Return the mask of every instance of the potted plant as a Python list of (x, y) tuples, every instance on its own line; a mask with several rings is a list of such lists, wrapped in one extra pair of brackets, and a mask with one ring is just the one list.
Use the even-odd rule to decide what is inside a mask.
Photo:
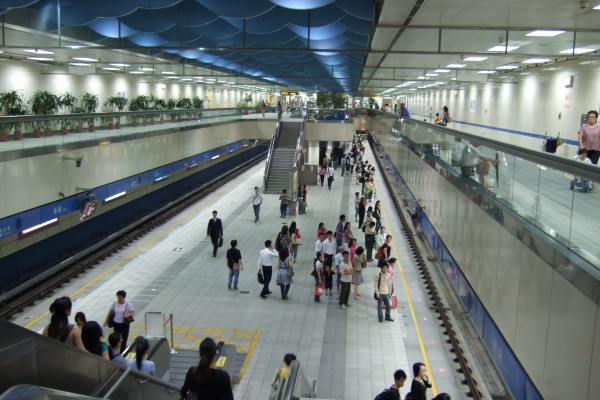
[[(98, 96), (92, 94), (87, 92), (81, 96), (80, 105), (83, 109), (84, 113), (91, 114), (95, 112), (99, 104)], [(95, 132), (94, 118), (89, 118), (88, 120), (89, 132)]]
[[(167, 108), (167, 104), (165, 100), (163, 99), (156, 99), (154, 103), (154, 109), (158, 111), (161, 111), (166, 109)], [(160, 113), (159, 123), (162, 124), (164, 123), (164, 117), (163, 113)]]
[(189, 98), (180, 98), (179, 100), (178, 98), (176, 105), (178, 109), (183, 110), (189, 110), (193, 108), (193, 104), (191, 99)]
[[(83, 132), (82, 121), (83, 123), (83, 118), (78, 118), (75, 121), (76, 127), (76, 131), (77, 133), (81, 133)], [(74, 114), (84, 114), (85, 110), (80, 106), (76, 106), (72, 108), (71, 113)]]
[[(0, 93), (0, 107), (3, 108), (7, 115), (11, 116), (20, 115), (25, 115), (27, 111), (23, 97), (16, 91), (12, 90), (6, 92)], [(9, 130), (14, 130), (14, 140), (22, 140), (22, 134), (20, 128), (20, 123), (8, 124)], [(5, 125), (3, 125), (0, 131), (0, 141), (4, 141), (8, 140), (8, 133)]]
[[(128, 103), (128, 99), (124, 97), (115, 96), (111, 96), (104, 102), (104, 106), (110, 106), (113, 112), (117, 111), (122, 112)], [(120, 117), (117, 117), (117, 121), (115, 127), (120, 130)], [(113, 124), (112, 119), (109, 123), (109, 129), (113, 129)]]
[[(30, 103), (33, 114), (38, 115), (50, 115), (56, 113), (59, 108), (59, 97), (47, 91), (37, 90), (28, 101), (28, 105)], [(51, 136), (52, 132), (49, 121), (44, 121), (38, 124), (35, 124), (34, 133), (34, 137), (39, 138), (40, 136), (40, 126), (45, 128), (45, 136)]]
[[(131, 100), (129, 104), (129, 110), (132, 111), (144, 111), (148, 109), (148, 97), (146, 96), (140, 95)], [(133, 127), (137, 126), (137, 116), (132, 116), (132, 125)], [(144, 124), (146, 123), (144, 117)]]
[[(67, 92), (60, 96), (58, 100), (59, 104), (59, 107), (63, 109), (66, 114), (72, 114), (74, 109), (77, 105), (78, 99), (74, 96)], [(66, 136), (68, 127), (71, 123), (71, 119), (62, 119), (61, 122), (61, 134)]]
[[(166, 109), (170, 110), (174, 110), (176, 107), (176, 100), (171, 98), (166, 101)], [(172, 113), (171, 116), (171, 121), (174, 122), (176, 121), (177, 115), (174, 113)]]
[(198, 110), (197, 113), (198, 117), (201, 117), (201, 113), (200, 109), (204, 108), (203, 107), (203, 100), (198, 97), (199, 96), (195, 96), (192, 98), (193, 108), (197, 110)]

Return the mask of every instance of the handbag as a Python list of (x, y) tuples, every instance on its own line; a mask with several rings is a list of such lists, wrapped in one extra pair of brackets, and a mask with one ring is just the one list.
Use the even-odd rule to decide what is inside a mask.
[(319, 285), (315, 287), (315, 296), (321, 297), (324, 293), (324, 287), (320, 285)]
[(262, 269), (263, 268), (259, 267), (257, 275), (258, 283), (260, 284), (264, 284), (264, 278), (263, 274)]
[(289, 269), (288, 269), (287, 273), (288, 277), (293, 277), (294, 275), (294, 271)]
[(224, 237), (220, 236), (218, 242), (218, 247), (222, 247), (223, 245), (223, 238)]
[[(396, 309), (397, 307), (397, 298), (395, 295), (391, 295), (389, 298), (390, 302), (390, 309)], [(380, 308), (385, 309), (385, 304), (382, 300), (380, 303)]]
[[(135, 321), (135, 320), (133, 316), (128, 316), (130, 317), (125, 317), (123, 318), (123, 322), (128, 325)], [(127, 312), (127, 306), (130, 304), (128, 303), (127, 302), (124, 312)]]

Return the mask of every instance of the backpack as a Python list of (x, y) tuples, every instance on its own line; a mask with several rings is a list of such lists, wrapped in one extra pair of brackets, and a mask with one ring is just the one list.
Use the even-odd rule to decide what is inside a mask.
[(374, 400), (395, 400), (400, 398), (399, 392), (397, 390), (390, 387), (390, 388), (385, 389), (380, 393), (376, 396)]
[(376, 253), (375, 255), (375, 259), (381, 259), (383, 256), (383, 245), (378, 248)]
[(275, 247), (277, 251), (281, 251), (282, 248), (281, 243), (280, 244), (282, 237), (280, 232), (277, 236), (275, 243)]
[(404, 400), (414, 400), (414, 396), (410, 393), (412, 392), (408, 392), (405, 397)]

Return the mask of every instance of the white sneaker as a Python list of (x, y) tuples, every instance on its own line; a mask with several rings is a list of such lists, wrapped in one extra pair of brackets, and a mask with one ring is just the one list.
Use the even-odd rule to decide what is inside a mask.
[(342, 309), (346, 309), (349, 308), (345, 305), (342, 305), (341, 307)]

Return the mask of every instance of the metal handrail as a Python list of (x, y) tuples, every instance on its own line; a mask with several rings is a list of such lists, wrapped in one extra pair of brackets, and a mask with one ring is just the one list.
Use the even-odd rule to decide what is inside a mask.
[(288, 190), (291, 198), (293, 199), (297, 198), (297, 193), (295, 198), (293, 193), (296, 193), (295, 188), (293, 183), (293, 179), (294, 173), (296, 173), (298, 169), (298, 165), (303, 145), (304, 134), (305, 124), (307, 120), (308, 113), (306, 107), (303, 110), (303, 118), (301, 124), (300, 133), (297, 139), (294, 156), (294, 162), (292, 168), (292, 172), (289, 179), (288, 184)]

